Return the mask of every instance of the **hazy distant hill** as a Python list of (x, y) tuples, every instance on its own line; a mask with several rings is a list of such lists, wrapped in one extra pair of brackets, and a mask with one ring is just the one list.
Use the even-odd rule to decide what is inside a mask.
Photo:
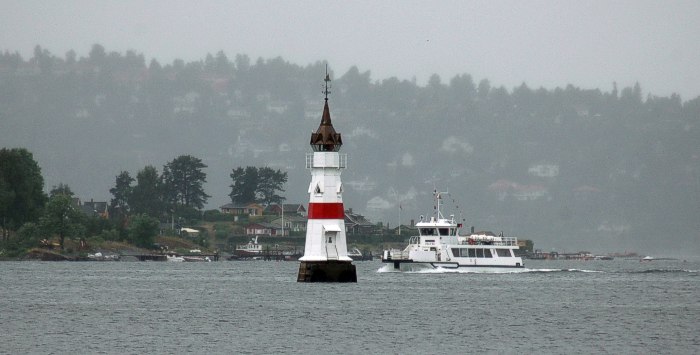
[[(512, 89), (490, 86), (488, 80), (475, 81), (468, 75), (457, 76), (444, 83), (435, 75), (425, 87), (392, 78), (374, 83), (369, 73), (352, 68), (346, 73), (333, 73), (330, 106), (334, 126), (343, 136), (343, 152), (349, 155), (348, 169), (343, 173), (346, 205), (378, 222), (408, 224), (410, 220), (433, 213), (432, 189), (449, 190), (460, 210), (466, 225), (537, 240), (537, 247), (573, 250), (579, 248), (629, 250), (659, 249), (700, 251), (700, 141), (700, 97), (683, 102), (679, 96), (642, 98), (640, 86), (585, 91), (573, 86), (551, 90), (529, 88), (526, 84)], [(134, 174), (149, 163), (159, 168), (180, 154), (191, 154), (207, 163), (209, 207), (213, 209), (228, 202), (231, 169), (242, 165), (268, 166), (288, 171), (287, 201), (306, 203), (309, 174), (303, 166), (311, 131), (319, 125), (323, 104), (321, 86), (326, 64), (320, 62), (304, 67), (276, 58), (252, 62), (243, 54), (229, 60), (222, 52), (198, 62), (146, 63), (143, 54), (108, 52), (96, 44), (86, 59), (69, 52), (61, 59), (38, 47), (29, 60), (5, 51), (0, 57), (0, 147), (28, 147), (41, 166), (48, 186), (66, 183), (83, 199), (107, 200), (116, 175), (124, 169)]]

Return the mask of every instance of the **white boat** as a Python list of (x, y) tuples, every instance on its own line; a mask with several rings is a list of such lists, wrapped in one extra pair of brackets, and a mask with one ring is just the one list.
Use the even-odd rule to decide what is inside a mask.
[(240, 245), (237, 246), (234, 252), (235, 255), (239, 257), (252, 257), (259, 256), (263, 253), (262, 245), (258, 243), (258, 238), (257, 236), (246, 244)]
[(655, 258), (651, 256), (646, 256), (641, 259), (640, 258), (640, 262), (649, 262), (655, 260)]
[(364, 258), (363, 255), (359, 249), (355, 247), (349, 250), (348, 249), (347, 255), (352, 259), (356, 261), (360, 261), (365, 259)]
[(476, 268), (482, 270), (510, 268), (523, 268), (524, 264), (521, 257), (515, 256), (515, 252), (518, 248), (517, 238), (513, 237), (496, 236), (489, 232), (473, 233), (465, 236), (459, 235), (459, 228), (462, 224), (457, 224), (453, 215), (446, 219), (441, 213), (442, 193), (434, 192), (437, 203), (436, 215), (424, 221), (422, 217), (420, 222), (416, 224), (419, 235), (411, 237), (408, 244), (403, 250), (395, 249), (383, 251), (382, 262), (393, 265), (395, 270), (406, 271), (412, 271), (441, 268), (447, 269)]
[(185, 261), (184, 257), (173, 254), (169, 254), (168, 256), (167, 254), (167, 261), (170, 262), (183, 262)]
[(105, 255), (100, 252), (97, 252), (93, 254), (88, 254), (88, 260), (95, 261), (118, 261), (120, 258), (120, 256), (116, 254), (109, 254)]

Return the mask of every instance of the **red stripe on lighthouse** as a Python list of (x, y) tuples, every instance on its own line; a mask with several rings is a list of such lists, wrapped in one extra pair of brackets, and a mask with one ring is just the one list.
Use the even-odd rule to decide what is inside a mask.
[(344, 219), (344, 211), (342, 203), (309, 203), (308, 214), (308, 219)]

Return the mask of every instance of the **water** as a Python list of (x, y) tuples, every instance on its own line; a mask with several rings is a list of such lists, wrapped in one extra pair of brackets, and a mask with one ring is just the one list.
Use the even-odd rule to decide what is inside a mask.
[(296, 282), (298, 262), (240, 262), (186, 263), (145, 262), (4, 262), (0, 263), (0, 353), (120, 353), (355, 353), (700, 353), (700, 260), (639, 262), (635, 260), (606, 261), (527, 261), (528, 268), (515, 273), (390, 273), (378, 262), (357, 262), (358, 284), (308, 284)]

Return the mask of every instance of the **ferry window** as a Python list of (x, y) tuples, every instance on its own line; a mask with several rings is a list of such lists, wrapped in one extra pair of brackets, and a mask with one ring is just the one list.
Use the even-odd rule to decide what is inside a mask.
[(447, 228), (439, 228), (439, 235), (449, 235), (449, 229)]
[(484, 256), (483, 249), (476, 249), (477, 254), (477, 258), (483, 258)]
[(421, 228), (420, 230), (420, 234), (423, 235), (435, 235), (434, 230), (433, 228)]
[(468, 250), (468, 256), (472, 258), (476, 257), (476, 249), (470, 248)]
[(510, 257), (512, 256), (510, 250), (511, 249), (496, 249), (498, 257)]
[(460, 249), (456, 248), (452, 248), (452, 253), (454, 257), (459, 257), (460, 255)]
[(492, 254), (490, 249), (485, 249), (484, 252), (484, 257), (487, 258), (492, 258)]
[(450, 232), (449, 232), (451, 236), (457, 235), (456, 234), (456, 229), (452, 228), (450, 228)]

